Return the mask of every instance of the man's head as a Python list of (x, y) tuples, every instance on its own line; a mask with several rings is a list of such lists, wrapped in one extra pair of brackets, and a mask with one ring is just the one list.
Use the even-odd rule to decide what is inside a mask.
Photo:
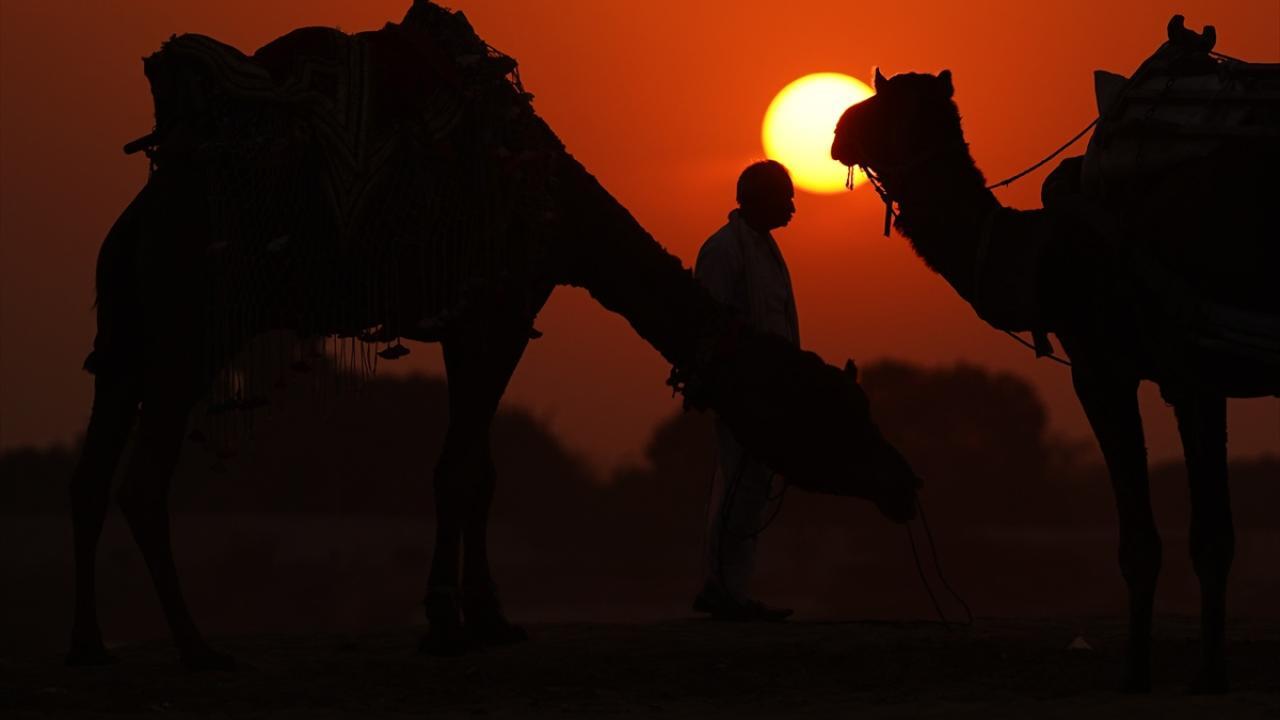
[(788, 172), (782, 164), (772, 160), (765, 160), (751, 164), (741, 174), (737, 183), (737, 200), (744, 219), (755, 228), (766, 232), (787, 225), (795, 211), (793, 185)]

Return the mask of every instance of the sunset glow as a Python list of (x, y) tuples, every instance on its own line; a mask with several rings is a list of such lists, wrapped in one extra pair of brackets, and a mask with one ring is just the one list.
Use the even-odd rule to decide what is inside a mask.
[[(1051, 152), (1097, 114), (1092, 73), (1099, 68), (1128, 75), (1165, 40), (1170, 12), (1182, 12), (1191, 26), (1216, 25), (1221, 52), (1259, 62), (1280, 62), (1280, 4), (1255, 0), (1181, 0), (1175, 5), (1094, 0), (858, 3), (817, 0), (781, 7), (763, 3), (554, 0), (526, 3), (450, 0), (486, 41), (517, 60), (535, 109), (576, 157), (656, 239), (688, 267), (734, 205), (736, 177), (747, 164), (762, 157), (762, 120), (778, 92), (817, 71), (840, 70), (870, 83), (873, 66), (887, 74), (952, 70), (972, 156), (990, 180), (1010, 176)], [(0, 9), (0, 449), (74, 444), (85, 428), (94, 379), (79, 369), (94, 340), (95, 264), (104, 236), (147, 180), (150, 160), (142, 153), (124, 156), (120, 146), (149, 132), (155, 125), (150, 87), (140, 62), (175, 33), (199, 32), (249, 53), (302, 26), (339, 27), (348, 32), (375, 30), (403, 18), (412, 0), (309, 0), (305, 2), (131, 0), (127, 2), (2, 2)], [(796, 217), (779, 235), (796, 294), (804, 345), (829, 361), (893, 359), (932, 369), (962, 363), (1029, 379), (1045, 401), (1050, 429), (1096, 453), (1096, 445), (1065, 368), (1044, 360), (990, 328), (899, 238), (882, 238), (884, 205), (869, 188), (843, 193), (844, 169), (826, 175), (827, 195), (814, 195), (796, 158), (786, 158), (801, 188)], [(549, 419), (555, 432), (604, 471), (643, 461), (655, 426), (683, 409), (666, 384), (671, 366), (624, 321), (579, 288), (560, 288), (536, 319), (543, 338), (531, 343), (503, 401)], [(1276, 453), (1279, 412), (1274, 398), (1229, 404), (1232, 457)], [(1153, 386), (1141, 390), (1150, 458), (1183, 460), (1175, 419)], [(855, 99), (836, 99), (829, 119), (787, 120), (785, 141), (815, 143), (799, 155), (827, 167), (836, 114)], [(412, 355), (379, 364), (379, 375), (445, 374), (439, 345), (409, 344)], [(1039, 208), (1041, 183), (1056, 161), (998, 192), (1005, 205)]]
[[(765, 155), (782, 163), (790, 170), (796, 187), (817, 194), (837, 193), (845, 189), (848, 169), (830, 158), (832, 134), (840, 115), (851, 105), (873, 95), (872, 89), (858, 79), (839, 73), (825, 72), (807, 75), (789, 84), (777, 94), (765, 114), (762, 133)], [(865, 182), (865, 176), (859, 171), (855, 171), (855, 186)]]

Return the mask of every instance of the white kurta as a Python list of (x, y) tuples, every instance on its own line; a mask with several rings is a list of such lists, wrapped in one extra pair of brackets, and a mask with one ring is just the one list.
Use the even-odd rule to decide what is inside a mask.
[(782, 336), (799, 346), (798, 318), (789, 272), (778, 246), (770, 234), (757, 232), (740, 217), (738, 209), (730, 213), (728, 222), (705, 242), (700, 250), (695, 267), (695, 275), (716, 299), (739, 312), (752, 327)]
[[(703, 243), (695, 267), (695, 275), (716, 299), (733, 309), (752, 327), (778, 335), (799, 346), (798, 318), (789, 272), (777, 244), (769, 233), (759, 233), (748, 225), (736, 210), (730, 213), (728, 223)], [(719, 460), (708, 526), (708, 585), (715, 585), (737, 598), (746, 598), (755, 558), (756, 537), (764, 520), (773, 484), (774, 472), (750, 456), (738, 443), (727, 426), (717, 420)]]

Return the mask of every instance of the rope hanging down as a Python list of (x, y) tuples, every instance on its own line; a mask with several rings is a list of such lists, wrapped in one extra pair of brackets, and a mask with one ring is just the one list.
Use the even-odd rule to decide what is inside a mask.
[[(922, 503), (916, 498), (916, 507), (929, 548), (935, 572), (942, 586), (963, 609), (966, 619), (959, 626), (967, 627), (973, 624), (973, 614), (968, 604), (951, 586), (942, 571), (933, 535), (927, 521)], [(927, 579), (911, 525), (907, 523), (906, 529), (913, 557), (919, 577), (944, 628), (949, 631), (953, 629), (952, 623), (945, 614), (931, 585)]]
[[(994, 190), (1009, 185), (1041, 167), (1059, 155), (1078, 141), (1098, 124), (1100, 117), (1095, 117), (1088, 125), (1048, 156), (1031, 166), (1016, 174), (998, 182), (987, 186), (987, 190)], [(1021, 344), (1036, 351), (1037, 357), (1047, 357), (1051, 360), (1067, 367), (1071, 366), (1070, 361), (1062, 359), (1052, 352), (1045, 353), (1036, 345), (1028, 342), (1013, 332), (1003, 331), (1008, 335)]]

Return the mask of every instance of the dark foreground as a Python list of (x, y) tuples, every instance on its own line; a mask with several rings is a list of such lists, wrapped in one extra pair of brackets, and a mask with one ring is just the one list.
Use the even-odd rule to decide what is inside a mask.
[[(1152, 695), (1125, 697), (1111, 691), (1120, 658), (1121, 628), (1112, 621), (1015, 621), (988, 619), (951, 632), (931, 623), (804, 622), (748, 626), (689, 620), (652, 624), (541, 625), (532, 627), (533, 642), (448, 660), (416, 655), (418, 629), (353, 636), (258, 636), (221, 639), (220, 645), (249, 665), (234, 673), (189, 674), (179, 669), (169, 645), (158, 642), (115, 648), (121, 662), (107, 668), (63, 668), (54, 657), (6, 661), (0, 672), (0, 714), (10, 717), (110, 715), (114, 716), (191, 717), (208, 715), (322, 717), (349, 713), (357, 716), (520, 717), (553, 716), (790, 717), (1157, 718), (1280, 718), (1280, 623), (1236, 623), (1229, 644), (1235, 690), (1226, 697), (1188, 697), (1184, 689), (1196, 657), (1194, 624), (1188, 619), (1159, 620)], [(1067, 649), (1081, 635), (1093, 650)]]

